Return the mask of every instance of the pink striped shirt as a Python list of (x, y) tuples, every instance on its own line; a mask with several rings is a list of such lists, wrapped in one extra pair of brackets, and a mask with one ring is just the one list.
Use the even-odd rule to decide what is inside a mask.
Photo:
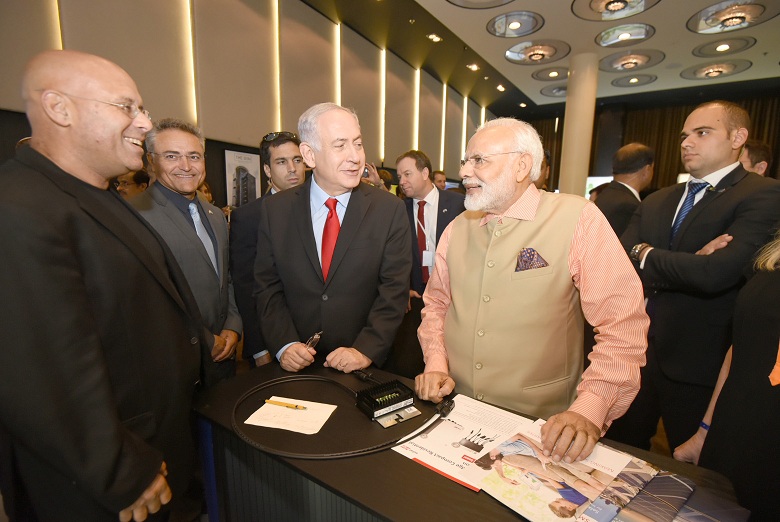
[[(612, 422), (626, 411), (640, 387), (640, 367), (644, 365), (649, 319), (644, 310), (642, 285), (632, 265), (605, 217), (594, 204), (588, 202), (583, 209), (571, 240), (568, 267), (574, 285), (579, 290), (582, 309), (586, 320), (598, 329), (595, 347), (589, 357), (591, 364), (583, 374), (576, 399), (569, 409), (582, 415), (601, 428), (603, 434)], [(443, 233), (436, 249), (436, 260), (423, 297), (425, 305), (418, 334), (426, 363), (425, 372), (437, 371), (448, 373), (448, 356), (444, 340), (444, 323), (451, 301), (450, 283), (447, 256), (452, 228), (451, 224)], [(480, 222), (481, 227), (494, 219), (534, 220), (540, 199), (539, 191), (531, 184), (520, 198), (502, 215), (486, 214)], [(581, 350), (581, 346), (571, 348)]]

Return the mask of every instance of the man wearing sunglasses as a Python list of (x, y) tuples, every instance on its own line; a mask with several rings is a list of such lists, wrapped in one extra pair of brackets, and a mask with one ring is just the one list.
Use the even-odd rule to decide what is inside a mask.
[(257, 249), (257, 238), (261, 206), (267, 196), (302, 184), (305, 179), (305, 165), (299, 149), (300, 141), (295, 133), (285, 131), (268, 133), (262, 139), (260, 145), (261, 162), (269, 183), (269, 190), (263, 197), (237, 208), (231, 213), (230, 228), (230, 262), (236, 301), (243, 322), (244, 330), (243, 357), (254, 367), (270, 362), (271, 357), (263, 342), (257, 318), (256, 305), (253, 297), (254, 283), (254, 265)]

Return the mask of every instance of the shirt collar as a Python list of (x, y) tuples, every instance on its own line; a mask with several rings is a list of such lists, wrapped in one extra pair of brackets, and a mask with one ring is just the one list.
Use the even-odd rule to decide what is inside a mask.
[(486, 213), (480, 221), (480, 226), (484, 226), (492, 220), (497, 218), (501, 224), (504, 218), (518, 220), (533, 221), (535, 217), (541, 197), (539, 191), (532, 182), (526, 189), (524, 193), (501, 215)]
[(428, 204), (434, 206), (438, 203), (439, 198), (438, 189), (434, 186), (428, 193), (424, 198), (419, 199), (415, 198), (413, 202), (417, 203), (422, 200)]
[(722, 179), (739, 165), (739, 161), (722, 168), (701, 178), (701, 180), (705, 181), (709, 183), (711, 187), (715, 187)]
[(629, 189), (633, 195), (637, 198), (637, 200), (641, 201), (640, 195), (639, 195), (638, 191), (629, 185), (625, 183), (615, 180), (618, 184), (619, 183)]
[[(334, 197), (327, 194), (316, 182), (316, 176), (312, 176), (310, 191), (310, 201), (312, 212), (313, 213), (325, 205), (325, 203), (329, 198)], [(348, 204), (352, 191), (349, 191), (335, 197), (339, 204), (346, 208)]]
[(171, 203), (182, 212), (189, 215), (189, 203), (195, 203), (199, 206), (197, 195), (192, 201), (181, 194), (173, 191), (158, 182), (153, 184), (153, 187), (160, 191)]

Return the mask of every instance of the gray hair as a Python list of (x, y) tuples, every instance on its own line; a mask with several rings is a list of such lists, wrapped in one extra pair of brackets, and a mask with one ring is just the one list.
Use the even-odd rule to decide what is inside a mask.
[(476, 131), (497, 127), (508, 127), (514, 132), (513, 151), (526, 152), (532, 156), (532, 166), (530, 172), (529, 177), (532, 182), (538, 179), (541, 174), (541, 164), (544, 157), (544, 151), (539, 134), (529, 123), (512, 118), (499, 118), (484, 122)]
[(179, 130), (194, 135), (198, 140), (205, 152), (205, 140), (201, 129), (198, 127), (186, 121), (174, 118), (166, 118), (154, 122), (154, 126), (147, 134), (145, 140), (147, 151), (151, 153), (155, 152), (155, 142), (158, 134), (166, 130)]
[(319, 135), (318, 122), (319, 118), (324, 114), (332, 110), (341, 110), (353, 115), (359, 127), (359, 119), (354, 109), (343, 107), (337, 104), (329, 102), (325, 102), (313, 106), (306, 110), (300, 117), (298, 121), (298, 135), (301, 141), (307, 143), (315, 150), (320, 151), (322, 146)]

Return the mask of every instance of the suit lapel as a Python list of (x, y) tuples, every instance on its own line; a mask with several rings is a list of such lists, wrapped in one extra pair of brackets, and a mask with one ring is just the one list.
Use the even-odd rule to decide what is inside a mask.
[(226, 282), (227, 252), (228, 238), (226, 234), (226, 228), (223, 222), (223, 218), (222, 211), (207, 202), (201, 200), (201, 204), (206, 214), (217, 243), (215, 246), (216, 256), (218, 263), (220, 286), (223, 287)]
[(293, 205), (291, 218), (295, 221), (306, 255), (314, 271), (319, 275), (322, 281), (322, 271), (317, 250), (315, 237), (313, 231), (310, 198), (310, 194), (311, 176), (305, 183), (296, 189), (290, 189), (296, 191), (296, 199)]
[(340, 229), (329, 272), (329, 276), (326, 285), (333, 279), (333, 275), (338, 269), (339, 264), (343, 259), (351, 243), (358, 231), (366, 213), (370, 206), (370, 189), (365, 189), (358, 185), (352, 192), (346, 212)]

